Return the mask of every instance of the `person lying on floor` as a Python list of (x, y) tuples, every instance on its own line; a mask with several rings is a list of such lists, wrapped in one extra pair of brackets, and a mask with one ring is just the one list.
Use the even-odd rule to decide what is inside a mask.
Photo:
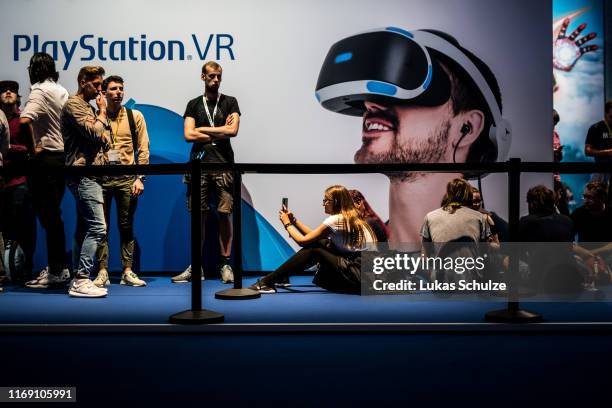
[(318, 263), (320, 267), (312, 282), (322, 288), (330, 291), (344, 293), (360, 293), (361, 259), (361, 251), (371, 248), (376, 242), (375, 235), (368, 223), (359, 214), (347, 189), (339, 185), (335, 185), (326, 189), (323, 200), (324, 213), (331, 215), (316, 228), (312, 229), (303, 224), (290, 212), (284, 209), (279, 212), (279, 218), (287, 230), (291, 238), (303, 248), (287, 260), (277, 269), (256, 282), (249, 288), (263, 293), (276, 293), (275, 284), (286, 280), (290, 275), (301, 272)]

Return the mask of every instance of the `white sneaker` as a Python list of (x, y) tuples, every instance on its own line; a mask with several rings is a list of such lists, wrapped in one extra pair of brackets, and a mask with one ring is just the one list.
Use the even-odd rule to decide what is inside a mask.
[(122, 275), (122, 278), (120, 282), (121, 285), (126, 285), (133, 286), (137, 287), (146, 286), (146, 282), (138, 277), (134, 272), (130, 270)]
[(107, 296), (108, 292), (106, 288), (99, 288), (93, 284), (93, 283), (90, 279), (86, 278), (76, 279), (76, 278), (71, 281), (69, 292), (69, 295), (75, 297), (88, 297), (90, 298), (103, 297)]
[(110, 285), (109, 275), (107, 270), (105, 269), (100, 269), (97, 276), (93, 281), (94, 285), (100, 288)]
[(234, 281), (234, 276), (233, 271), (230, 265), (226, 264), (221, 267), (220, 273), (221, 277), (221, 281), (226, 284), (235, 282)]
[[(180, 273), (180, 274), (173, 277), (171, 279), (173, 283), (186, 283), (190, 281), (192, 276), (192, 270), (191, 265), (189, 265), (184, 272)], [(205, 280), (203, 269), (201, 267), (201, 281)]]
[[(43, 268), (38, 277), (32, 280), (25, 283), (25, 286), (31, 288), (45, 289), (51, 286), (57, 286), (65, 283), (67, 279), (64, 279), (64, 273), (59, 277), (55, 275), (49, 273), (48, 267)], [(69, 270), (68, 272), (68, 278), (69, 276)]]

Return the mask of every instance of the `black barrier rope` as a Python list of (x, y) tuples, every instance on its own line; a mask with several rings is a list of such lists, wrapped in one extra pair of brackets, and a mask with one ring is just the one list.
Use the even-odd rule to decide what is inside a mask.
[[(508, 198), (510, 241), (517, 242), (520, 211), (520, 173), (561, 173), (565, 174), (604, 173), (610, 172), (610, 164), (589, 162), (577, 163), (524, 162), (519, 159), (513, 158), (506, 162), (496, 163), (420, 163), (398, 164), (264, 164), (242, 163), (202, 163), (196, 160), (189, 163), (141, 165), (75, 166), (69, 167), (34, 165), (28, 163), (10, 164), (0, 168), (0, 175), (30, 175), (42, 172), (50, 174), (63, 174), (70, 176), (139, 175), (166, 175), (191, 173), (192, 209), (201, 207), (200, 183), (202, 172), (232, 172), (234, 176), (234, 233), (233, 248), (235, 269), (234, 288), (216, 293), (218, 299), (250, 299), (259, 297), (259, 293), (242, 288), (243, 270), (242, 266), (241, 211), (241, 175), (245, 173), (276, 174), (342, 174), (412, 172), (445, 172), (508, 173)], [(202, 309), (201, 256), (200, 238), (201, 234), (201, 212), (191, 210), (191, 219), (192, 309), (171, 316), (169, 322), (187, 324), (210, 323), (223, 321), (223, 315), (218, 313)], [(488, 312), (485, 316), (486, 320), (492, 322), (519, 323), (541, 321), (542, 315), (519, 309), (518, 274), (518, 255), (511, 258), (507, 309)]]

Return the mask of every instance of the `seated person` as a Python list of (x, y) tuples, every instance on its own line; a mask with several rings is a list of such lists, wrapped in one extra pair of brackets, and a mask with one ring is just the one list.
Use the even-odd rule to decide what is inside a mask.
[(573, 256), (572, 233), (572, 222), (570, 218), (564, 215), (557, 213), (555, 205), (555, 192), (541, 184), (529, 189), (527, 193), (527, 199), (529, 215), (522, 217), (519, 223), (519, 241), (532, 244), (525, 245), (521, 248), (524, 253), (522, 257), (527, 263), (529, 271), (526, 277), (530, 287), (539, 292), (575, 292), (581, 289), (582, 277)]
[(320, 267), (314, 278), (313, 283), (329, 291), (345, 293), (359, 293), (361, 286), (361, 251), (366, 250), (368, 245), (376, 242), (374, 233), (369, 225), (359, 214), (347, 189), (342, 186), (336, 185), (328, 188), (325, 192), (323, 200), (323, 205), (325, 213), (330, 215), (315, 229), (311, 229), (299, 221), (292, 213), (282, 209), (279, 213), (280, 219), (291, 237), (303, 248), (286, 261), (277, 269), (256, 282), (249, 288), (263, 293), (276, 293), (275, 284), (281, 282), (289, 276), (319, 263)]
[(571, 217), (573, 224), (573, 235), (576, 236), (579, 247), (582, 251), (578, 252), (583, 261), (593, 270), (597, 264), (597, 274), (596, 279), (601, 283), (610, 281), (610, 273), (609, 266), (612, 262), (612, 211), (607, 205), (607, 190), (604, 184), (600, 182), (589, 182), (586, 186), (583, 194), (584, 204), (572, 212)]
[[(489, 242), (491, 234), (486, 215), (472, 209), (472, 186), (466, 181), (460, 178), (452, 179), (447, 185), (446, 192), (441, 202), (441, 208), (431, 211), (426, 215), (421, 229), (421, 233), (424, 255), (430, 257), (462, 256), (477, 257), (479, 249), (476, 243), (481, 242)], [(446, 282), (451, 282), (463, 279), (482, 279), (476, 270), (460, 274), (456, 273), (452, 270), (443, 271), (431, 271), (432, 280), (442, 280)]]
[(376, 236), (377, 242), (387, 242), (388, 238), (388, 231), (387, 226), (373, 209), (360, 191), (352, 188), (349, 192), (356, 208), (363, 219), (370, 225)]
[[(479, 189), (475, 187), (472, 187), (472, 209), (481, 213), (485, 215), (491, 232), (490, 242), (495, 242), (493, 243), (499, 244), (498, 226), (494, 219), (494, 213), (486, 210), (483, 207), (482, 195)], [(507, 229), (507, 223), (503, 222), (504, 225)], [(495, 215), (495, 217), (499, 219), (499, 217)]]

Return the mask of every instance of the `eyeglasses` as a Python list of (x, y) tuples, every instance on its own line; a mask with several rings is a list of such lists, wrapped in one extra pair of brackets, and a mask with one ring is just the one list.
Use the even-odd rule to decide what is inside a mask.
[(325, 204), (331, 202), (331, 199), (327, 198), (324, 198), (323, 200), (323, 204)]

